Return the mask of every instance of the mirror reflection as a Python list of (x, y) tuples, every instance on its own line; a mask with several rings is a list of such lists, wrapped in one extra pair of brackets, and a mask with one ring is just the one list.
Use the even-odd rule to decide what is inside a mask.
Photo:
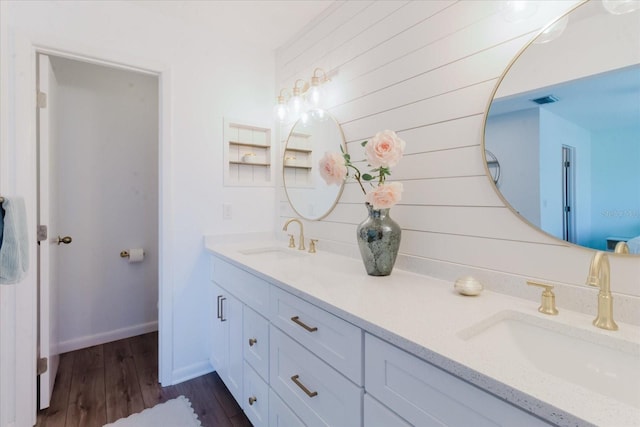
[(490, 107), (485, 128), (485, 147), (495, 158), (486, 157), (489, 172), (499, 167), (499, 177), (495, 185), (514, 210), (530, 223), (554, 237), (583, 246), (599, 250), (613, 250), (617, 242), (626, 241), (632, 253), (640, 253), (640, 105), (640, 9), (622, 14), (612, 14), (605, 9), (600, 1), (590, 1), (578, 7), (561, 20), (555, 31), (548, 31), (528, 46), (507, 71), (500, 83)]
[(318, 220), (329, 214), (337, 202), (342, 192), (344, 184), (338, 186), (334, 185), (328, 186), (319, 174), (318, 163), (326, 151), (332, 151), (341, 145), (346, 152), (346, 145), (341, 127), (333, 117), (321, 110), (314, 110), (303, 120), (299, 120), (292, 129), (287, 140), (283, 156), (283, 179), (285, 191), (290, 204), (298, 216), (311, 220)]

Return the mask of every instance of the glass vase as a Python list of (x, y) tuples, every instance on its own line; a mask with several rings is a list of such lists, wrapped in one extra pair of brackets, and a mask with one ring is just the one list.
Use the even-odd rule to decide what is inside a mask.
[(395, 263), (398, 252), (401, 239), (401, 228), (389, 215), (390, 208), (382, 209), (374, 209), (371, 204), (367, 203), (368, 217), (361, 223), (357, 226), (357, 240), (361, 255), (367, 274), (374, 276), (387, 276), (391, 274)]

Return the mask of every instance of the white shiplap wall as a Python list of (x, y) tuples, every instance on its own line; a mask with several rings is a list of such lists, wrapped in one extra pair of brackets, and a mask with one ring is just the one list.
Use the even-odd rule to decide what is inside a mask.
[[(595, 290), (584, 286), (592, 251), (562, 244), (524, 223), (506, 206), (486, 176), (482, 153), (482, 143), (485, 112), (499, 79), (511, 61), (542, 27), (575, 5), (575, 1), (540, 1), (535, 17), (511, 24), (501, 16), (499, 1), (338, 1), (293, 40), (277, 51), (276, 72), (278, 87), (292, 87), (297, 78), (309, 79), (315, 66), (331, 71), (330, 110), (342, 127), (353, 159), (363, 158), (360, 143), (382, 129), (394, 129), (407, 143), (406, 156), (393, 171), (392, 179), (404, 182), (403, 200), (390, 212), (403, 229), (399, 266), (450, 279), (467, 272), (501, 283), (502, 290), (534, 299), (539, 297), (539, 291), (526, 288), (525, 277), (543, 280), (558, 284), (558, 305), (573, 304), (573, 308), (595, 313)], [(319, 248), (333, 246), (353, 253), (355, 246), (355, 227), (365, 218), (364, 198), (356, 184), (349, 182), (335, 210), (320, 222), (305, 222), (306, 235), (320, 239)], [(637, 256), (611, 259), (612, 286), (627, 306), (637, 307), (640, 294), (640, 260)], [(279, 225), (294, 214), (288, 205), (285, 193), (281, 189)], [(638, 310), (626, 309), (625, 320), (636, 323)], [(579, 294), (586, 304), (567, 301)], [(282, 128), (278, 138), (286, 139), (287, 129)]]

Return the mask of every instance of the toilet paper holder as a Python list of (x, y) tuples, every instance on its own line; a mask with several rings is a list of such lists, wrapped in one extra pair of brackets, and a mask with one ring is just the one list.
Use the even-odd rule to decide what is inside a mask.
[[(126, 250), (122, 250), (120, 253), (120, 257), (124, 258), (128, 258), (130, 255), (128, 251)], [(144, 251), (143, 254), (145, 254)]]

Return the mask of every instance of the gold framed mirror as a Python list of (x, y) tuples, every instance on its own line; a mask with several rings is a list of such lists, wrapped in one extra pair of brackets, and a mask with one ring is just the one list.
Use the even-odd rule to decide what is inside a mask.
[(319, 220), (327, 216), (333, 209), (341, 196), (344, 186), (327, 185), (320, 175), (318, 165), (319, 161), (327, 151), (336, 151), (341, 146), (346, 152), (347, 148), (342, 129), (336, 119), (324, 110), (312, 110), (305, 119), (298, 120), (290, 132), (285, 145), (282, 161), (283, 183), (287, 198), (292, 208), (299, 217), (309, 220)]
[(632, 253), (640, 253), (640, 176), (637, 172), (640, 163), (640, 9), (618, 14), (611, 13), (600, 0), (593, 0), (581, 4), (551, 25), (521, 51), (504, 73), (496, 88), (486, 115), (483, 153), (486, 149), (496, 157), (489, 159), (485, 153), (488, 175), (494, 181), (488, 162), (499, 163), (500, 176), (494, 186), (508, 206), (527, 223), (552, 236), (572, 244), (603, 251), (612, 251), (618, 241), (626, 241)]

